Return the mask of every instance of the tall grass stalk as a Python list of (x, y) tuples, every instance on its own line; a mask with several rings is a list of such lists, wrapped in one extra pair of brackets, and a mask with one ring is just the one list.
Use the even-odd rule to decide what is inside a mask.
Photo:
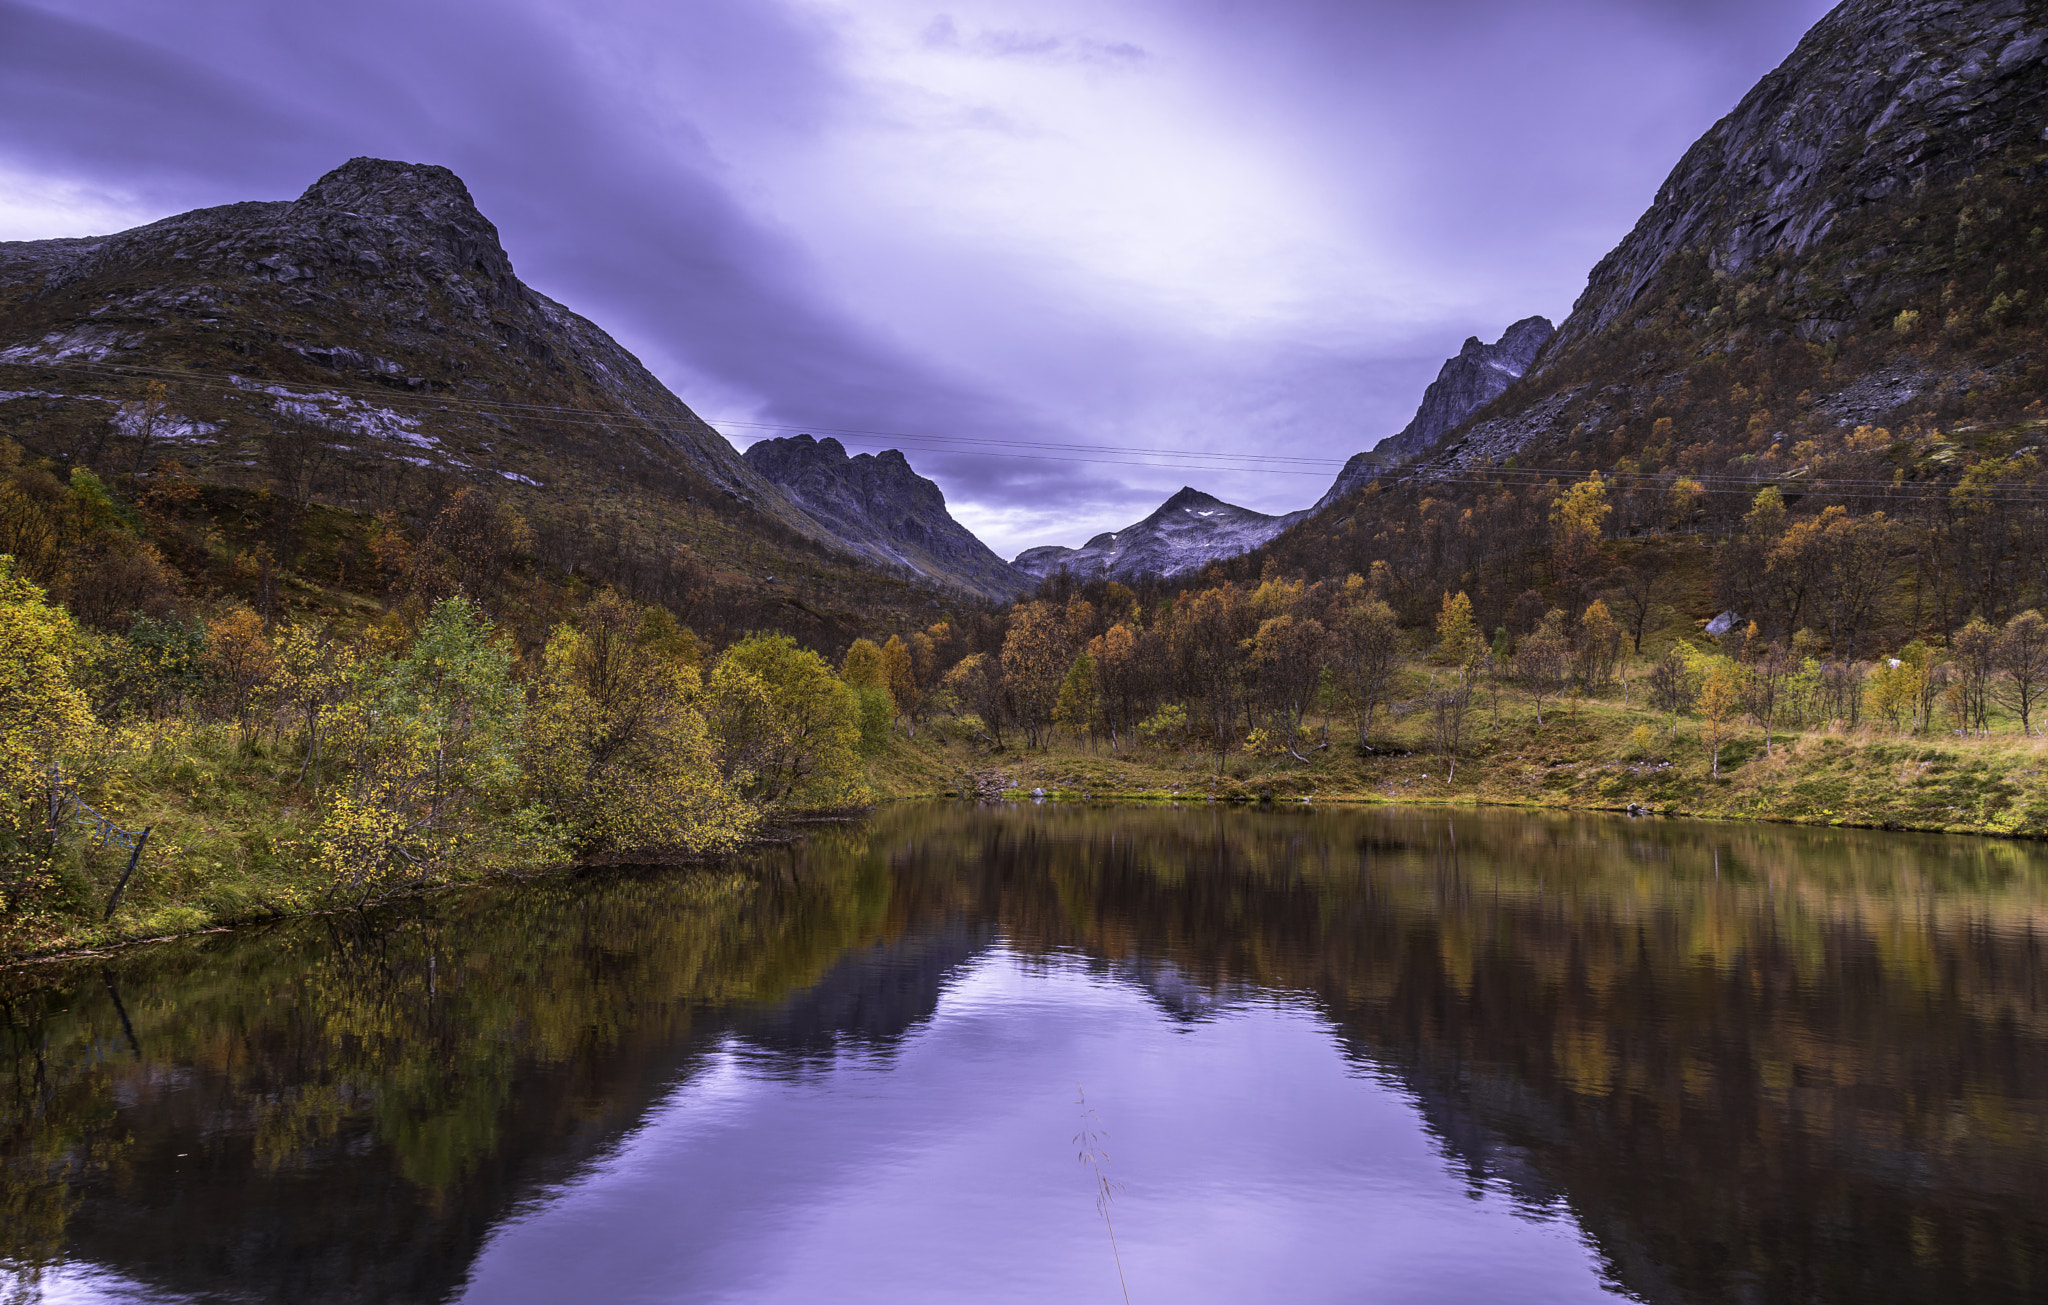
[(1082, 1127), (1074, 1139), (1080, 1163), (1090, 1174), (1096, 1193), (1096, 1208), (1103, 1218), (1108, 1231), (1125, 1305), (1129, 1305), (1128, 1287), (1123, 1272), (1110, 1209), (1116, 1194), (1124, 1185), (1111, 1179), (1105, 1171), (1110, 1159), (1100, 1143), (1107, 1135), (1096, 1113), (1086, 1102), (1084, 1090), (1077, 1084), (1077, 1105), (1080, 1109)]

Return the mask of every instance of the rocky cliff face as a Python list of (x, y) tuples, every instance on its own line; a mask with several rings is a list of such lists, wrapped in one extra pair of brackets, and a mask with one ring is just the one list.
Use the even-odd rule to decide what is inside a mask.
[[(1474, 414), (1431, 459), (1451, 468), (1507, 458), (1551, 465), (1573, 453), (1595, 466), (1627, 454), (1646, 469), (1683, 460), (1702, 470), (1761, 454), (1796, 429), (2017, 415), (2029, 397), (2029, 339), (2044, 323), (2037, 275), (2042, 181), (2048, 178), (2048, 7), (2036, 0), (1848, 0), (1819, 21), (1789, 56), (1683, 156), (1631, 233), (1591, 271), (1587, 288), (1523, 385)], [(1661, 415), (1674, 421), (1665, 438), (1650, 429)]]
[(1435, 382), (1427, 388), (1413, 420), (1402, 431), (1380, 442), (1373, 451), (1384, 460), (1413, 458), (1431, 449), (1442, 436), (1520, 379), (1555, 332), (1549, 319), (1534, 315), (1510, 326), (1494, 344), (1485, 344), (1476, 337), (1467, 338), (1458, 356), (1446, 361)]
[(240, 203), (188, 213), (108, 237), (0, 245), (0, 394), (34, 392), (39, 403), (98, 412), (134, 399), (148, 376), (168, 383), (187, 469), (229, 471), (244, 463), (263, 427), (284, 419), (326, 428), (347, 458), (430, 468), (508, 489), (575, 486), (577, 492), (655, 492), (823, 541), (830, 535), (742, 462), (735, 450), (602, 330), (519, 281), (492, 223), (478, 211), (461, 179), (445, 168), (358, 157), (319, 179), (294, 201)]
[(1174, 577), (1195, 571), (1212, 561), (1236, 556), (1264, 544), (1309, 514), (1305, 511), (1273, 517), (1224, 502), (1186, 486), (1145, 519), (1121, 531), (1100, 533), (1078, 549), (1052, 545), (1026, 550), (1013, 560), (1013, 567), (1037, 579), (1063, 569), (1079, 579), (1152, 575)]
[(950, 516), (937, 484), (916, 474), (900, 451), (848, 456), (839, 441), (802, 436), (762, 440), (747, 448), (742, 460), (847, 545), (860, 550), (876, 562), (989, 600), (1006, 601), (1031, 588), (1035, 580), (1011, 567)]
[[(2030, 0), (1848, 0), (1815, 25), (1790, 56), (1684, 155), (1634, 229), (1591, 273), (1588, 286), (1559, 333), (1564, 349), (1619, 321), (1681, 250), (1698, 249), (1716, 273), (1737, 276), (1764, 259), (1795, 259), (1868, 207), (1930, 187), (1948, 186), (1991, 165), (2013, 146), (2037, 142), (2048, 130), (2047, 9)], [(1803, 322), (1806, 334), (1827, 333), (1830, 322), (1824, 313)]]

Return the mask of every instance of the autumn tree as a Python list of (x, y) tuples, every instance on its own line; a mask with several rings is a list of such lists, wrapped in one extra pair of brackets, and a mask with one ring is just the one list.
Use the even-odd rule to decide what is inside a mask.
[(2048, 689), (2048, 623), (2038, 611), (2026, 611), (2012, 618), (2001, 633), (1996, 649), (1997, 665), (2005, 676), (1999, 686), (1999, 697), (2020, 717), (2024, 734), (2032, 734), (2031, 716), (2044, 691)]
[(801, 810), (839, 808), (865, 803), (870, 795), (859, 764), (860, 729), (856, 696), (817, 653), (800, 647), (788, 635), (757, 633), (732, 646), (715, 664), (709, 693), (713, 736), (719, 750), (721, 773), (742, 787), (746, 795), (772, 807)]
[(1095, 667), (1093, 657), (1084, 652), (1078, 656), (1062, 681), (1054, 714), (1053, 726), (1078, 739), (1090, 735), (1096, 715)]
[(1832, 655), (1843, 661), (1854, 661), (1898, 575), (1893, 555), (1895, 530), (1882, 511), (1862, 518), (1853, 517), (1837, 504), (1824, 509), (1819, 518), (1817, 584), (1819, 607), (1826, 622)]
[(1622, 632), (1604, 601), (1594, 600), (1581, 615), (1573, 650), (1575, 672), (1586, 693), (1596, 694), (1604, 690), (1613, 677), (1620, 655)]
[(1262, 620), (1252, 641), (1249, 669), (1262, 706), (1279, 720), (1289, 737), (1300, 728), (1320, 680), (1326, 653), (1326, 630), (1315, 618), (1288, 612)]
[(1563, 688), (1570, 668), (1570, 645), (1565, 632), (1562, 613), (1554, 611), (1547, 615), (1541, 625), (1521, 640), (1514, 652), (1511, 665), (1514, 678), (1531, 698), (1536, 710), (1538, 726), (1543, 725), (1543, 702)]
[(250, 737), (260, 690), (276, 672), (276, 659), (260, 618), (246, 606), (236, 606), (209, 624), (202, 664), (216, 687), (218, 701), (225, 714), (234, 720), (246, 744)]
[(513, 650), (473, 601), (457, 596), (434, 606), (409, 649), (372, 667), (334, 714), (327, 734), (337, 756), (346, 760), (347, 781), (331, 799), (315, 838), (316, 853), (336, 893), (362, 900), (390, 887), (432, 879), (459, 856), (476, 854), (503, 834), (505, 826), (484, 819), (488, 810), (517, 791), (525, 697), (511, 675)]
[(1653, 666), (1648, 677), (1650, 701), (1658, 710), (1670, 713), (1672, 720), (1670, 728), (1675, 730), (1677, 715), (1692, 708), (1699, 686), (1693, 667), (1693, 661), (1684, 645), (1674, 643)]
[(73, 684), (72, 670), (83, 649), (80, 633), (65, 610), (49, 602), (43, 589), (16, 573), (14, 559), (0, 554), (0, 805), (0, 923), (0, 933), (14, 933), (25, 925), (39, 898), (51, 887), (48, 820), (51, 767), (86, 743), (93, 725), (86, 696)]
[(1607, 502), (1606, 484), (1598, 471), (1593, 471), (1585, 480), (1569, 486), (1553, 500), (1549, 516), (1551, 557), (1561, 583), (1570, 586), (1580, 583), (1598, 556), (1605, 522), (1613, 507)]
[(869, 639), (857, 638), (850, 646), (843, 661), (842, 678), (854, 695), (860, 734), (860, 752), (867, 756), (877, 755), (886, 748), (889, 727), (895, 712), (895, 702), (889, 690), (889, 666), (882, 649)]
[(1734, 665), (1724, 659), (1716, 659), (1703, 678), (1697, 701), (1702, 720), (1701, 741), (1711, 752), (1711, 774), (1718, 779), (1721, 751), (1735, 735), (1742, 702), (1739, 678)]
[(1763, 729), (1766, 756), (1772, 753), (1772, 728), (1779, 702), (1787, 680), (1800, 666), (1800, 657), (1785, 641), (1772, 641), (1756, 659), (1750, 677), (1750, 694), (1753, 712)]
[(1064, 611), (1051, 603), (1035, 602), (1022, 605), (1015, 611), (1001, 652), (1001, 672), (1010, 703), (1031, 747), (1038, 747), (1056, 712), (1061, 684), (1071, 664), (1072, 651)]
[(1473, 615), (1471, 602), (1464, 592), (1444, 593), (1436, 622), (1438, 641), (1436, 652), (1437, 659), (1454, 667), (1464, 668), (1473, 664), (1484, 645)]
[(1366, 587), (1355, 574), (1348, 581), (1334, 619), (1334, 664), (1340, 684), (1357, 711), (1359, 746), (1367, 746), (1374, 715), (1390, 699), (1393, 680), (1401, 664), (1402, 641), (1395, 614), (1387, 603), (1370, 595)]
[(745, 802), (721, 769), (716, 744), (698, 707), (700, 673), (695, 663), (676, 656), (656, 630), (648, 630), (635, 607), (607, 589), (583, 608), (575, 622), (560, 622), (549, 635), (523, 751), (526, 791), (565, 831), (571, 844), (584, 852), (649, 849), (722, 850), (737, 846), (757, 822), (759, 811)]
[(947, 672), (943, 684), (956, 702), (976, 718), (990, 743), (998, 748), (1002, 745), (1002, 733), (1009, 716), (1007, 697), (999, 660), (989, 654), (973, 653), (963, 658)]
[(1965, 731), (1987, 733), (1992, 680), (1998, 668), (1998, 633), (1980, 618), (1974, 618), (1950, 637), (1950, 659), (1956, 673), (1952, 688), (1959, 723)]
[(299, 722), (303, 756), (299, 782), (310, 781), (317, 796), (321, 778), (321, 756), (327, 722), (354, 689), (361, 659), (353, 645), (307, 623), (292, 623), (278, 632), (273, 645), (275, 671), (269, 686), (272, 703)]
[(1248, 642), (1250, 613), (1242, 591), (1229, 582), (1194, 593), (1175, 607), (1171, 635), (1172, 656), (1181, 689), (1190, 707), (1191, 723), (1196, 720), (1215, 754), (1219, 770), (1238, 737), (1244, 682), (1243, 646)]
[(1148, 696), (1147, 690), (1154, 677), (1145, 662), (1140, 632), (1121, 620), (1091, 642), (1088, 651), (1094, 663), (1097, 690), (1110, 731), (1113, 747), (1122, 747), (1134, 734)]
[(911, 647), (900, 636), (892, 635), (882, 648), (885, 684), (898, 717), (906, 723), (911, 737), (915, 737), (916, 727), (922, 715), (924, 694)]
[(842, 661), (841, 678), (853, 688), (878, 687), (886, 688), (887, 683), (887, 665), (881, 648), (870, 639), (857, 637), (850, 645)]
[(1611, 607), (1631, 642), (1633, 653), (1642, 655), (1642, 643), (1650, 619), (1656, 609), (1663, 583), (1663, 573), (1653, 565), (1647, 564), (1641, 569), (1625, 566), (1617, 568), (1607, 577), (1613, 602)]
[(1472, 677), (1461, 667), (1449, 675), (1442, 685), (1432, 685), (1428, 698), (1430, 739), (1433, 753), (1439, 765), (1444, 767), (1446, 784), (1454, 778), (1456, 760), (1462, 744), (1473, 695)]

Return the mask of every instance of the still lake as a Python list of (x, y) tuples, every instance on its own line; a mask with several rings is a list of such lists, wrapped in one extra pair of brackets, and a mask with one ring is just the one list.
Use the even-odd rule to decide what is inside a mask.
[[(1131, 1302), (2010, 1301), (2048, 1296), (2048, 848), (1988, 840), (1493, 811), (908, 805), (707, 871), (615, 872), (447, 894), (371, 914), (293, 921), (122, 953), (101, 962), (0, 970), (0, 1300), (350, 1302), (1122, 1302)], [(1092, 1124), (1110, 1203), (1077, 1155)]]

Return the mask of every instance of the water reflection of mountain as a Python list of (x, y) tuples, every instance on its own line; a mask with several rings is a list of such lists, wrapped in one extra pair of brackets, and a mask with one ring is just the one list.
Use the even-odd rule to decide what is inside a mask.
[(855, 950), (834, 963), (817, 982), (772, 1005), (733, 1009), (724, 1018), (734, 1033), (786, 1063), (791, 1073), (850, 1049), (887, 1054), (914, 1028), (931, 1018), (948, 977), (989, 947), (994, 932), (989, 924), (950, 916), (916, 923), (911, 932)]
[(1167, 1018), (1197, 1023), (1267, 991), (1312, 995), (1354, 1061), (1409, 1094), (1454, 1171), (1545, 1216), (1568, 1206), (1624, 1289), (1648, 1301), (2026, 1299), (2048, 1271), (2048, 968), (2039, 945), (2048, 909), (2040, 852), (1991, 842), (1495, 815), (943, 809), (891, 811), (862, 836), (823, 839), (747, 866), (748, 890), (708, 876), (619, 878), (441, 900), (351, 930), (319, 922), (153, 951), (97, 972), (13, 974), (0, 994), (0, 1226), (13, 1256), (81, 1255), (164, 1291), (211, 1299), (438, 1301), (457, 1288), (492, 1227), (607, 1153), (716, 1050), (741, 1039), (756, 1066), (797, 1075), (837, 1054), (887, 1055), (937, 1007), (949, 977), (998, 940), (1028, 956), (1071, 957), (1147, 991)]
[[(957, 917), (916, 921), (911, 931), (879, 938), (871, 909), (837, 883), (785, 885), (742, 898), (693, 900), (687, 886), (648, 880), (558, 890), (544, 909), (492, 897), (430, 904), (352, 931), (306, 925), (151, 958), (97, 981), (23, 988), (0, 1011), (10, 1069), (5, 1208), (40, 1216), (9, 1224), (0, 1252), (31, 1262), (63, 1253), (114, 1270), (153, 1291), (202, 1300), (439, 1302), (458, 1289), (491, 1228), (605, 1154), (735, 1034), (792, 1069), (850, 1043), (885, 1051), (934, 1009), (945, 977), (988, 936)], [(120, 1009), (131, 1013), (141, 1055), (127, 1048)], [(49, 1182), (67, 1168), (83, 1182)]]

